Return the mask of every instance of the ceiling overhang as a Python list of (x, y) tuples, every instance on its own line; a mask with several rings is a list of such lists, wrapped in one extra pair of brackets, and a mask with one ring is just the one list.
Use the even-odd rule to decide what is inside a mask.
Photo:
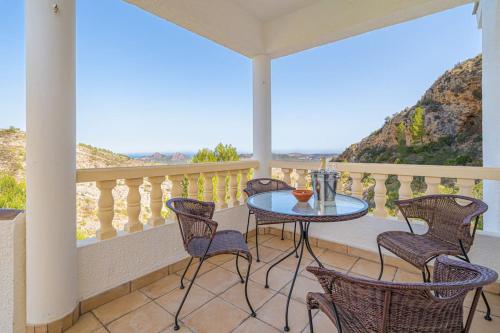
[(273, 58), (284, 56), (360, 34), (417, 18), (473, 2), (475, 0), (124, 0), (149, 12), (250, 58), (260, 54), (268, 54)]

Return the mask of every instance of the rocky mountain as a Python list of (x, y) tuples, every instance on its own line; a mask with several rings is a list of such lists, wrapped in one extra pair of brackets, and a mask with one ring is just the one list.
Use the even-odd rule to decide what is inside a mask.
[(481, 87), (482, 65), (482, 56), (478, 56), (458, 64), (438, 78), (415, 105), (405, 109), (391, 117), (387, 118), (385, 123), (382, 127), (365, 138), (360, 142), (352, 145), (336, 158), (336, 161), (423, 164), (474, 165), (482, 165), (482, 146), (481, 123), (482, 98)]

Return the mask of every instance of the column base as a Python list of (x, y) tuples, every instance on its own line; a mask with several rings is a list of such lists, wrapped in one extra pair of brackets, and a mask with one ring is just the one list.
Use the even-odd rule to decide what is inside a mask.
[(45, 333), (61, 333), (66, 330), (73, 326), (79, 319), (80, 315), (80, 308), (79, 303), (73, 311), (62, 318), (46, 324), (40, 324), (34, 325), (26, 324), (26, 333), (42, 332)]

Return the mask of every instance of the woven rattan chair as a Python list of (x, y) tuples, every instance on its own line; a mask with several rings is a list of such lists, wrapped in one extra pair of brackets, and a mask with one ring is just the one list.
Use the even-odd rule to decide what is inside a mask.
[[(167, 201), (167, 206), (176, 214), (182, 236), (184, 247), (191, 257), (181, 277), (180, 288), (184, 289), (183, 279), (194, 258), (199, 258), (199, 262), (186, 292), (175, 316), (175, 330), (179, 330), (178, 317), (180, 312), (203, 263), (207, 258), (222, 254), (234, 254), (236, 257), (236, 269), (240, 278), (241, 283), (245, 283), (245, 298), (252, 315), (256, 316), (248, 297), (248, 283), (252, 258), (251, 254), (241, 232), (231, 230), (217, 231), (218, 223), (212, 220), (215, 206), (213, 202), (203, 202), (191, 199), (179, 198), (174, 198)], [(238, 257), (244, 257), (248, 262), (248, 266), (245, 280), (241, 275), (238, 264)]]
[[(282, 190), (294, 190), (295, 188), (289, 185), (283, 181), (270, 178), (257, 178), (251, 180), (247, 182), (247, 186), (243, 190), (246, 194), (249, 197), (256, 194), (266, 192)], [(248, 235), (250, 220), (251, 215), (255, 215), (256, 227), (256, 235), (255, 240), (256, 244), (257, 262), (260, 262), (259, 254), (258, 241), (258, 229), (259, 225), (282, 224), (282, 228), (281, 239), (284, 240), (284, 230), (285, 224), (283, 221), (276, 219), (272, 220), (267, 217), (260, 216), (260, 214), (253, 212), (250, 208), (248, 215), (246, 232), (245, 241), (248, 241)], [(294, 244), (295, 242), (296, 224), (295, 222), (294, 233)]]
[[(308, 267), (307, 270), (316, 276), (325, 293), (308, 293), (307, 302), (310, 324), (310, 331), (313, 332), (313, 324), (311, 310), (318, 309), (326, 314), (336, 327), (339, 333), (345, 332), (354, 333), (397, 332), (428, 333), (448, 333), (469, 332), (482, 287), (495, 281), (498, 276), (496, 272), (487, 268), (462, 261), (450, 259), (444, 256), (439, 256), (436, 260), (433, 283), (404, 283), (386, 282), (351, 276), (335, 271), (317, 267)], [(464, 324), (463, 303), (468, 292), (476, 290), (471, 307)]]
[[(472, 246), (479, 218), (487, 209), (487, 205), (480, 200), (458, 195), (431, 195), (405, 200), (396, 201), (397, 206), (407, 222), (410, 232), (398, 231), (388, 231), (378, 235), (377, 240), (381, 264), (379, 281), (383, 273), (383, 257), (381, 249), (383, 247), (421, 270), (424, 281), (430, 281), (430, 273), (427, 264), (439, 255), (452, 255), (465, 261), (470, 262), (467, 254)], [(428, 225), (428, 231), (422, 235), (415, 234), (408, 219), (417, 219), (425, 221)], [(483, 292), (482, 296), (488, 309), (484, 319), (491, 320), (490, 307)]]

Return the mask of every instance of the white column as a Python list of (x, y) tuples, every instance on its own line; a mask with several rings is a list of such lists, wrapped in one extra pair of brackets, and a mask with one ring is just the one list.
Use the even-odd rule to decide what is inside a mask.
[[(482, 28), (483, 66), (482, 86), (483, 106), (482, 120), (483, 136), (483, 166), (488, 167), (500, 167), (500, 152), (498, 145), (500, 142), (500, 28), (500, 0), (481, 0), (480, 4), (479, 17), (479, 21)], [(488, 231), (500, 232), (500, 181), (484, 181), (484, 200), (488, 204), (489, 208), (484, 217), (484, 229)]]
[(272, 138), (271, 115), (271, 58), (267, 55), (260, 55), (253, 58), (253, 158), (259, 161), (260, 165), (259, 169), (255, 170), (255, 178), (267, 177), (271, 177), (271, 171), (270, 162), (272, 158)]
[(49, 323), (62, 318), (73, 311), (77, 304), (77, 290), (76, 207), (76, 139), (75, 96), (75, 0), (25, 0), (26, 77), (26, 88), (27, 150), (26, 159), (27, 197), (26, 259), (27, 287), (27, 324), (32, 325)]

